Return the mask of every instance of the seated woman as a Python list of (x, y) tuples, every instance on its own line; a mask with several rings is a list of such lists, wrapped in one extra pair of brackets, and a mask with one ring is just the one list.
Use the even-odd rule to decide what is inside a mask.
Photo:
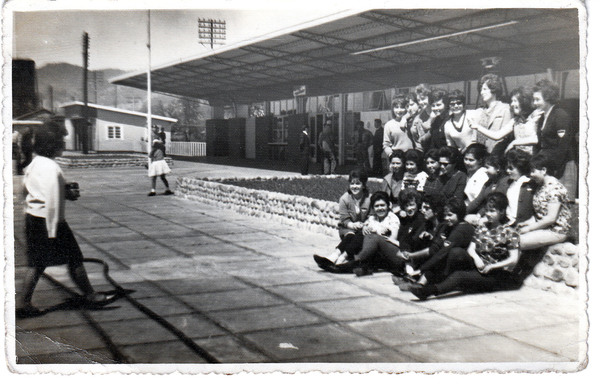
[(506, 193), (508, 199), (507, 216), (512, 224), (517, 224), (531, 218), (534, 214), (533, 201), (533, 196), (535, 188), (535, 184), (531, 182), (528, 176), (531, 167), (530, 164), (531, 157), (527, 152), (517, 149), (513, 149), (506, 153), (507, 167), (506, 171), (509, 178), (509, 184)]
[(314, 259), (320, 267), (324, 265), (327, 266), (336, 262), (341, 262), (352, 257), (355, 253), (359, 251), (362, 245), (362, 228), (368, 216), (370, 205), (369, 191), (367, 186), (368, 176), (364, 169), (353, 169), (349, 175), (349, 190), (340, 197), (338, 210), (339, 214), (339, 219), (338, 228), (341, 241), (334, 251), (326, 257), (314, 255)]
[(538, 154), (532, 158), (530, 177), (538, 184), (533, 197), (534, 216), (518, 225), (521, 234), (520, 241), (522, 250), (529, 250), (563, 242), (567, 240), (567, 235), (570, 229), (571, 215), (567, 189), (554, 177), (548, 174), (552, 163), (546, 155)]
[(464, 164), (467, 176), (467, 180), (464, 192), (465, 196), (465, 204), (468, 206), (471, 201), (475, 199), (480, 192), (488, 178), (488, 176), (484, 167), (484, 162), (487, 155), (487, 150), (483, 144), (475, 143), (468, 146), (465, 151), (463, 159)]
[(440, 276), (441, 272), (444, 267), (449, 250), (455, 247), (461, 247), (466, 248), (469, 244), (473, 235), (474, 227), (463, 220), (466, 213), (466, 208), (463, 201), (456, 198), (450, 198), (444, 206), (444, 222), (441, 223), (436, 230), (429, 247), (416, 252), (400, 251), (397, 255), (406, 261), (413, 268), (419, 268), (410, 276), (418, 279), (419, 284), (425, 284), (429, 282), (435, 282)]
[(404, 163), (405, 169), (402, 181), (402, 190), (411, 188), (421, 192), (423, 192), (428, 176), (427, 172), (421, 171), (422, 159), (422, 153), (416, 150), (412, 149), (405, 152), (405, 161)]
[(483, 186), (478, 196), (467, 205), (467, 215), (465, 219), (472, 224), (476, 224), (478, 219), (484, 215), (485, 209), (484, 205), (488, 195), (494, 192), (500, 192), (506, 194), (509, 184), (509, 179), (505, 172), (506, 166), (505, 158), (496, 154), (491, 154), (486, 157), (484, 164), (485, 171), (488, 177), (488, 179)]
[(519, 235), (516, 229), (510, 226), (506, 211), (508, 200), (504, 194), (496, 192), (489, 195), (486, 204), (486, 222), (482, 224), (476, 229), (474, 237), (467, 250), (453, 248), (449, 254), (444, 271), (447, 275), (439, 282), (435, 284), (429, 283), (424, 285), (418, 284), (413, 285), (408, 289), (422, 301), (433, 295), (445, 294), (453, 291), (474, 292), (483, 292), (504, 289), (514, 289), (520, 286), (516, 268), (519, 258)]
[[(362, 230), (365, 240), (371, 236), (380, 236), (386, 241), (396, 244), (398, 243), (397, 238), (400, 225), (400, 221), (396, 215), (391, 211), (391, 202), (388, 194), (379, 190), (370, 197), (370, 214), (368, 218), (364, 223)], [(347, 261), (335, 264), (330, 260), (325, 259), (315, 256), (315, 259), (322, 269), (334, 273), (346, 273), (350, 271), (361, 264), (361, 257), (358, 257), (363, 248), (359, 248), (356, 254)], [(361, 242), (364, 238), (360, 238)]]
[(475, 130), (487, 137), (493, 140), (499, 141), (512, 134), (515, 138), (507, 146), (505, 152), (513, 148), (522, 150), (532, 154), (534, 145), (538, 144), (537, 129), (538, 123), (541, 114), (541, 110), (534, 110), (532, 103), (533, 93), (531, 89), (522, 87), (513, 90), (510, 95), (511, 99), (510, 107), (513, 117), (509, 122), (497, 131), (491, 130), (479, 124), (474, 120), (468, 120), (470, 126)]
[(420, 234), (426, 230), (426, 220), (424, 215), (420, 210), (422, 203), (422, 198), (420, 193), (414, 189), (409, 188), (400, 192), (400, 218), (401, 226), (398, 235), (398, 244), (400, 249), (405, 250), (413, 251), (413, 246), (420, 243)]
[(441, 192), (446, 200), (455, 197), (461, 200), (464, 200), (464, 193), (467, 181), (467, 175), (458, 169), (458, 164), (462, 155), (456, 148), (450, 147), (442, 147), (439, 151), (440, 175), (439, 179), (442, 184)]
[(404, 165), (404, 153), (401, 151), (393, 151), (389, 157), (390, 165), (389, 167), (391, 172), (384, 177), (379, 191), (385, 192), (389, 195), (392, 202), (392, 210), (395, 214), (399, 213), (400, 209), (398, 205), (398, 200), (399, 194), (403, 187)]
[(424, 195), (439, 195), (443, 187), (443, 185), (439, 179), (440, 170), (439, 157), (439, 150), (434, 148), (427, 151), (424, 157), (425, 161), (425, 168), (428, 175), (424, 185), (423, 190)]

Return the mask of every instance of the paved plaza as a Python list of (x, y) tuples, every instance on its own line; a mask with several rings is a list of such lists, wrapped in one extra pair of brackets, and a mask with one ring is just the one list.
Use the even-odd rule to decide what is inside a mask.
[[(451, 295), (420, 302), (393, 284), (389, 273), (377, 273), (372, 276), (336, 275), (323, 272), (313, 262), (312, 253), (326, 254), (337, 242), (337, 238), (296, 228), (173, 196), (146, 197), (150, 185), (144, 168), (64, 170), (67, 180), (80, 182), (81, 199), (67, 203), (67, 218), (86, 257), (102, 259), (109, 264), (109, 276), (123, 288), (134, 291), (102, 310), (77, 309), (64, 302), (74, 289), (65, 267), (50, 267), (36, 289), (33, 304), (49, 311), (41, 317), (16, 320), (15, 362), (19, 368), (32, 364), (109, 364), (326, 363), (384, 363), (389, 370), (402, 370), (410, 363), (506, 363), (508, 369), (526, 369), (533, 361), (542, 369), (562, 368), (573, 369), (585, 358), (585, 325), (582, 302), (573, 296), (528, 288), (491, 294)], [(169, 180), (174, 188), (176, 176), (213, 177), (295, 175), (291, 173), (175, 161)], [(15, 281), (18, 289), (25, 269), (22, 199), (15, 195)], [(112, 290), (99, 264), (85, 263), (94, 286), (99, 290)], [(23, 178), (16, 176), (13, 181), (17, 187)], [(163, 192), (160, 180), (156, 191)], [(323, 370), (332, 364), (320, 364)]]

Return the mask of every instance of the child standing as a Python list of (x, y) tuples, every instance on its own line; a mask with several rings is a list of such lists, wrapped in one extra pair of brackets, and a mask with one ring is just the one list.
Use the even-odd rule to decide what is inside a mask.
[(151, 191), (148, 196), (156, 196), (156, 181), (159, 175), (166, 188), (164, 195), (172, 195), (173, 193), (169, 188), (169, 184), (166, 178), (166, 174), (170, 173), (171, 171), (165, 159), (165, 147), (163, 142), (159, 139), (155, 139), (152, 146), (152, 150), (150, 154), (150, 165), (148, 171), (148, 176), (151, 177), (152, 185)]

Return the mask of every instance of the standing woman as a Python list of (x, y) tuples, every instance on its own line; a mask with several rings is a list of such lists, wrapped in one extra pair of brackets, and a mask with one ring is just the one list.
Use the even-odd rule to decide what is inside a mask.
[(566, 241), (570, 229), (571, 215), (567, 189), (555, 178), (547, 173), (552, 164), (547, 156), (539, 154), (532, 158), (530, 176), (538, 185), (533, 197), (534, 216), (526, 221), (519, 224), (521, 236), (521, 250), (527, 250), (534, 249)]
[[(36, 129), (33, 138), (33, 149), (35, 156), (25, 171), (24, 182), (26, 197), (26, 222), (25, 231), (27, 246), (28, 269), (21, 292), (17, 295), (16, 310), (17, 317), (31, 317), (42, 313), (32, 305), (32, 299), (35, 288), (46, 267), (67, 264), (71, 279), (84, 294), (83, 301), (90, 306), (103, 306), (116, 299), (94, 291), (83, 264), (83, 256), (76, 240), (64, 217), (66, 193), (65, 182), (61, 168), (52, 158), (61, 155), (65, 145), (63, 137), (68, 133), (58, 122), (46, 121), (42, 126)], [(79, 195), (70, 193), (69, 200), (76, 200)]]
[(533, 89), (533, 103), (536, 108), (540, 110), (543, 115), (540, 120), (540, 124), (538, 132), (539, 142), (537, 151), (547, 156), (550, 161), (548, 168), (548, 173), (558, 178), (568, 190), (572, 200), (576, 196), (577, 190), (577, 177), (576, 150), (573, 149), (574, 135), (571, 119), (565, 110), (557, 106), (559, 98), (559, 88), (556, 83), (546, 80), (540, 80)]
[(387, 122), (384, 127), (383, 147), (385, 154), (389, 157), (393, 152), (398, 150), (404, 152), (409, 149), (413, 149), (414, 147), (407, 125), (408, 119), (408, 109), (409, 99), (402, 95), (400, 96), (396, 96), (392, 101), (392, 115), (393, 119)]
[(415, 149), (424, 152), (423, 144), (421, 144), (421, 138), (430, 131), (431, 125), (435, 117), (431, 115), (431, 91), (428, 85), (424, 84), (421, 84), (416, 87), (415, 91), (419, 108), (418, 113), (410, 128), (413, 140), (415, 141)]
[[(511, 117), (510, 109), (509, 105), (500, 101), (503, 94), (502, 83), (500, 77), (495, 74), (486, 74), (480, 79), (479, 86), (479, 90), (485, 107), (479, 110), (480, 116), (478, 124), (489, 130), (494, 132), (500, 130), (510, 121)], [(477, 142), (486, 145), (488, 153), (494, 153), (503, 154), (511, 139), (507, 138), (500, 141), (493, 140), (479, 133)]]
[(166, 178), (166, 174), (170, 173), (171, 171), (165, 159), (165, 147), (160, 139), (153, 140), (152, 149), (150, 156), (151, 162), (148, 171), (148, 176), (151, 177), (151, 190), (148, 196), (156, 196), (156, 185), (157, 177), (160, 177), (166, 189), (163, 195), (173, 195), (173, 192), (170, 190), (168, 181)]
[(531, 89), (523, 87), (519, 87), (511, 92), (511, 101), (510, 106), (513, 117), (504, 127), (497, 131), (493, 131), (478, 124), (473, 120), (468, 120), (469, 124), (472, 128), (490, 139), (498, 141), (503, 139), (512, 134), (515, 139), (506, 147), (505, 153), (514, 148), (522, 150), (532, 154), (534, 145), (538, 143), (537, 131), (537, 127), (541, 112), (541, 110), (533, 110), (532, 100), (533, 94)]
[(459, 90), (454, 90), (448, 95), (449, 107), (449, 118), (444, 125), (444, 132), (446, 140), (448, 146), (452, 146), (458, 148), (463, 155), (469, 145), (476, 142), (476, 132), (467, 123), (475, 118), (475, 112), (471, 110), (467, 111), (465, 106), (466, 98), (463, 92)]
[(488, 178), (484, 164), (486, 158), (488, 154), (484, 145), (477, 143), (469, 145), (464, 154), (463, 160), (467, 176), (467, 180), (465, 190), (465, 203), (467, 206), (478, 196), (482, 189)]
[(444, 125), (448, 117), (448, 95), (447, 91), (440, 89), (435, 89), (431, 95), (432, 103), (430, 119), (431, 117), (431, 125), (429, 131), (423, 136), (419, 140), (425, 152), (433, 148), (439, 149), (447, 144), (444, 132)]

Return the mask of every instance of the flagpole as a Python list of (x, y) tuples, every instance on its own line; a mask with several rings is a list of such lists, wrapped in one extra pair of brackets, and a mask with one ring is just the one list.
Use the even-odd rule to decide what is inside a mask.
[(150, 10), (148, 10), (147, 36), (148, 59), (147, 82), (147, 123), (148, 155), (150, 156), (151, 151), (152, 147), (152, 127), (151, 104), (151, 25)]

